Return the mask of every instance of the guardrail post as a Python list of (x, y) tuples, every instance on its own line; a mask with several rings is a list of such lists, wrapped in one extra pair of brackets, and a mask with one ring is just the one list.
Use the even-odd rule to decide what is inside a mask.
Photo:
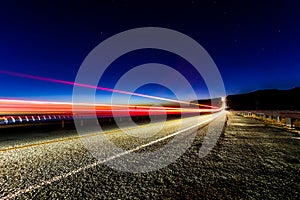
[(293, 124), (293, 126), (297, 129), (299, 129), (300, 127), (300, 119), (294, 119)]
[(277, 123), (280, 123), (281, 122), (281, 118), (282, 117), (278, 116), (276, 118)]
[(63, 118), (62, 120), (62, 128), (66, 127), (65, 126), (65, 123)]
[(291, 127), (292, 127), (292, 118), (286, 118), (286, 126)]

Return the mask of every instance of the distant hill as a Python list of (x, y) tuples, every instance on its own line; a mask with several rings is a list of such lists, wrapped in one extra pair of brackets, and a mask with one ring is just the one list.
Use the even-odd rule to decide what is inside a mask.
[(261, 90), (249, 93), (234, 95), (229, 95), (226, 99), (228, 109), (239, 110), (300, 110), (300, 87), (292, 89), (288, 90), (281, 90), (273, 89), (265, 90)]
[(222, 103), (221, 98), (215, 98), (213, 99), (204, 99), (191, 101), (191, 103), (195, 103), (200, 104), (211, 106), (212, 105), (217, 107), (221, 107), (222, 105)]

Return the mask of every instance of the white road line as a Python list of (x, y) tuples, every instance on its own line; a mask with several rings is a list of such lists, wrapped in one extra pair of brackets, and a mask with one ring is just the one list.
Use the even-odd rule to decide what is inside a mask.
[(24, 189), (21, 189), (13, 193), (11, 193), (6, 196), (1, 198), (0, 200), (5, 200), (15, 198), (23, 194), (28, 193), (32, 191), (47, 185), (49, 185), (64, 178), (74, 175), (78, 173), (109, 161), (114, 159), (128, 154), (141, 149), (152, 145), (184, 132), (200, 126), (201, 125), (211, 122), (213, 120), (223, 113), (222, 111), (221, 113), (211, 118), (201, 122), (197, 124), (184, 129), (174, 133), (158, 139), (143, 145), (139, 146), (135, 148), (116, 155), (108, 158), (104, 160), (98, 161), (93, 163), (69, 172), (61, 175), (56, 176), (50, 179), (43, 181), (38, 184), (30, 186)]
[[(30, 143), (24, 145), (14, 146), (9, 146), (5, 148), (0, 149), (0, 153), (3, 152), (10, 151), (18, 149), (26, 148), (30, 147), (34, 147), (44, 145), (55, 143), (68, 141), (82, 139), (80, 138), (94, 137), (99, 136), (99, 133), (90, 133), (92, 134), (80, 135), (82, 136), (67, 137), (60, 139), (58, 139), (46, 140), (42, 142)], [(157, 123), (153, 123), (144, 125), (139, 125), (139, 128), (142, 128), (150, 126), (154, 126), (161, 123), (165, 123), (163, 122), (155, 122)], [(121, 132), (123, 131), (119, 129), (112, 129), (114, 130), (104, 131), (103, 134), (109, 134), (117, 132)], [(167, 121), (166, 120), (166, 124), (171, 123), (173, 123), (179, 121), (179, 119), (175, 119), (177, 120)], [(130, 130), (135, 129), (131, 127), (128, 127), (122, 130)]]

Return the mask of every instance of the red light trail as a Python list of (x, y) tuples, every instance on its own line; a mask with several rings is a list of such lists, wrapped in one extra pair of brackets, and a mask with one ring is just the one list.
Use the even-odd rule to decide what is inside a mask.
[[(48, 114), (71, 115), (87, 116), (91, 115), (91, 111), (95, 111), (98, 116), (105, 116), (109, 117), (114, 116), (134, 116), (149, 115), (150, 112), (151, 115), (174, 114), (191, 113), (210, 112), (217, 112), (222, 108), (216, 109), (194, 109), (190, 108), (170, 107), (144, 106), (122, 105), (96, 104), (74, 104), (71, 102), (64, 102), (42, 101), (21, 100), (13, 99), (0, 99), (0, 115), (21, 115), (32, 114), (37, 115)], [(76, 110), (73, 109), (73, 105), (76, 105)]]
[(3, 74), (25, 78), (38, 80), (50, 82), (63, 84), (68, 85), (77, 86), (81, 87), (88, 88), (105, 91), (117, 93), (122, 94), (137, 96), (147, 98), (172, 102), (189, 105), (194, 105), (209, 108), (217, 109), (217, 107), (201, 104), (192, 103), (188, 102), (171, 99), (154, 96), (131, 92), (119, 90), (108, 88), (96, 86), (85, 84), (73, 82), (62, 80), (49, 78), (31, 75), (27, 74), (19, 73), (8, 71), (0, 70), (0, 73)]

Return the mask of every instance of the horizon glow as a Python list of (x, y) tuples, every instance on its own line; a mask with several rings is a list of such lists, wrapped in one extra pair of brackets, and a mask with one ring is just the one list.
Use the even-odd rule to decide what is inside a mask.
[(7, 75), (19, 77), (31, 79), (44, 81), (49, 82), (58, 83), (68, 85), (77, 86), (81, 87), (94, 89), (104, 91), (115, 93), (123, 94), (141, 97), (146, 98), (171, 102), (189, 105), (193, 105), (210, 108), (214, 108), (216, 109), (217, 107), (207, 105), (203, 104), (199, 104), (183, 101), (176, 100), (172, 99), (155, 96), (126, 91), (108, 88), (104, 87), (96, 86), (85, 84), (68, 81), (63, 80), (55, 79), (27, 74), (20, 73), (2, 70), (0, 70), (0, 74), (5, 74)]

